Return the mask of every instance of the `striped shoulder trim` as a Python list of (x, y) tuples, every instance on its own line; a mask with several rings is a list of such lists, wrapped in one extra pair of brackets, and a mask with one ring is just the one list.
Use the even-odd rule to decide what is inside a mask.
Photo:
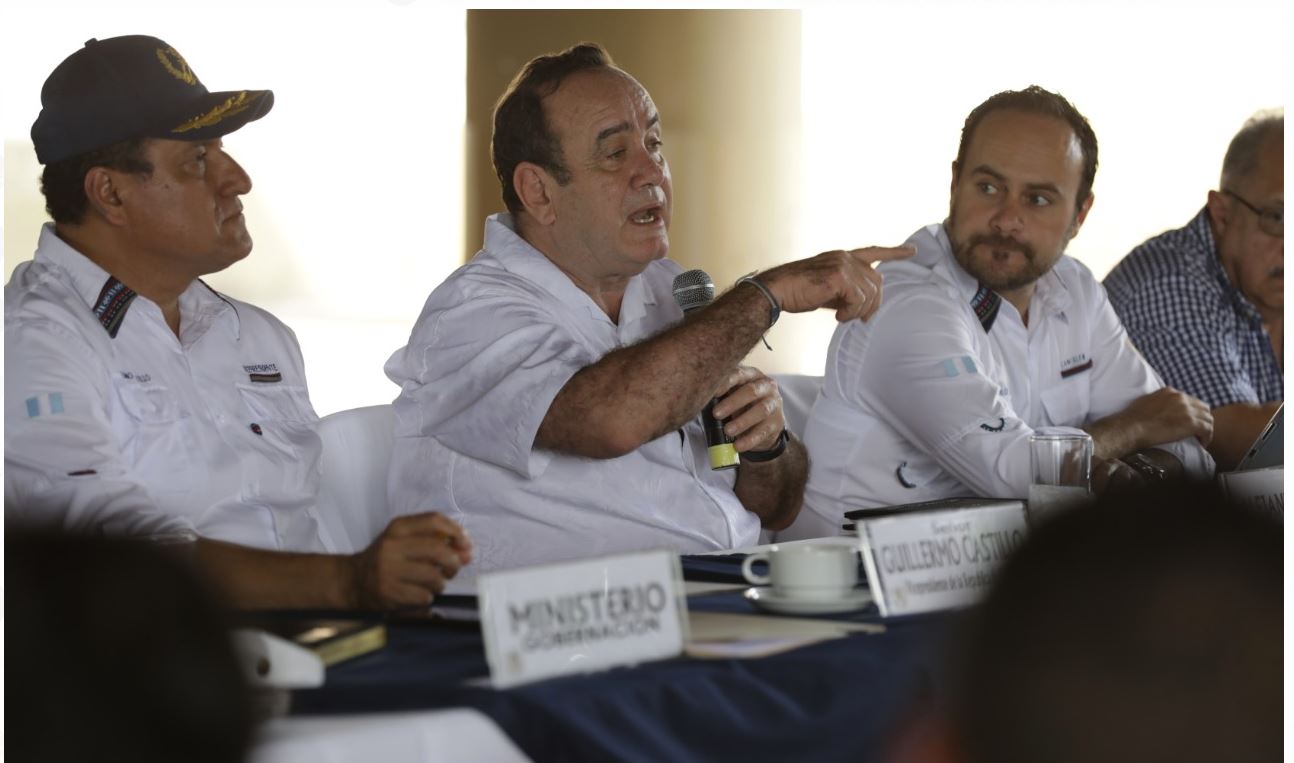
[(1001, 297), (995, 292), (981, 285), (972, 298), (970, 304), (985, 332), (989, 332), (997, 317), (1001, 303)]
[(105, 283), (96, 301), (93, 311), (101, 324), (113, 339), (117, 336), (120, 326), (131, 303), (138, 294), (114, 277), (110, 276)]

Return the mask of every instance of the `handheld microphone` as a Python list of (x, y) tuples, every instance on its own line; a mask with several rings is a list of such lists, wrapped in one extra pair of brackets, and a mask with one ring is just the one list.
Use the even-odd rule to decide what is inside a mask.
[[(718, 399), (713, 397), (702, 410), (701, 416), (707, 442), (707, 448), (711, 469), (716, 470), (734, 468), (739, 465), (739, 457), (732, 440), (723, 430), (723, 422), (715, 419), (712, 410)], [(699, 268), (678, 275), (673, 282), (673, 295), (677, 303), (685, 314), (709, 304), (713, 300), (715, 291), (713, 282), (709, 275)]]

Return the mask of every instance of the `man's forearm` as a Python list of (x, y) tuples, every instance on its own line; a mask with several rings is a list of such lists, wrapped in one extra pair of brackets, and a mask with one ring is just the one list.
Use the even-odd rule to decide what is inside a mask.
[(1089, 424), (1084, 428), (1092, 437), (1095, 457), (1102, 460), (1118, 459), (1140, 449), (1135, 426), (1118, 415), (1114, 415)]
[(767, 328), (770, 308), (766, 297), (756, 288), (748, 285), (732, 289), (709, 306), (662, 333), (636, 345), (615, 350), (574, 375), (556, 396), (537, 434), (535, 446), (593, 458), (608, 458), (622, 455), (686, 423), (709, 401), (724, 377), (743, 359)]
[(353, 576), (348, 568), (351, 557), (324, 554), (290, 553), (261, 550), (200, 537), (194, 544), (194, 557), (200, 572), (208, 579), (233, 607), (240, 609), (296, 608), (346, 609), (355, 607), (357, 600)]
[(1119, 459), (1131, 453), (1168, 444), (1193, 436), (1206, 447), (1213, 434), (1213, 417), (1205, 403), (1179, 390), (1163, 387), (1131, 401), (1124, 410), (1091, 423), (1084, 427), (1094, 440), (1094, 455), (1101, 460)]
[(745, 508), (760, 517), (762, 525), (767, 529), (778, 530), (786, 528), (794, 521), (802, 506), (808, 468), (807, 451), (798, 439), (791, 436), (782, 455), (768, 462), (743, 461), (738, 470), (735, 493)]

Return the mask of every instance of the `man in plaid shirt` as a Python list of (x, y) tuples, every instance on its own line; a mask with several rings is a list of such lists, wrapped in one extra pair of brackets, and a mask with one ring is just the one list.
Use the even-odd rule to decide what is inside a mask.
[(1215, 424), (1210, 450), (1221, 471), (1235, 466), (1283, 401), (1283, 111), (1255, 114), (1232, 140), (1224, 159), (1219, 189), (1209, 191), (1206, 205), (1187, 226), (1155, 236), (1135, 249), (1104, 280), (1110, 300), (1135, 344), (1168, 384), (1210, 404)]

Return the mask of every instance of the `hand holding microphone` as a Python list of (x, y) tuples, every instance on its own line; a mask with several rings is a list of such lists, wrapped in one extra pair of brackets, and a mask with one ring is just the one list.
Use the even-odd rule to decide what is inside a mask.
[(786, 426), (782, 399), (776, 382), (754, 367), (740, 366), (726, 378), (718, 391), (716, 404), (712, 412), (715, 417), (724, 422), (725, 433), (734, 440), (734, 446), (748, 461), (755, 454), (777, 450)]
[[(835, 310), (838, 322), (871, 318), (880, 307), (883, 277), (875, 268), (875, 263), (906, 258), (915, 255), (915, 247), (908, 245), (890, 248), (874, 247), (826, 252), (807, 259), (792, 262), (740, 280), (736, 288), (758, 289), (769, 302), (766, 328), (774, 323), (781, 312), (806, 312), (823, 307)], [(747, 379), (732, 379), (717, 392), (725, 398), (712, 398), (701, 411), (712, 469), (733, 468), (739, 464), (738, 450), (745, 453), (748, 461), (772, 460), (784, 450), (786, 442), (781, 398), (775, 383), (754, 369), (739, 370), (737, 374), (755, 374)], [(713, 280), (702, 270), (690, 270), (674, 278), (673, 295), (685, 314), (710, 304), (714, 297)], [(737, 417), (727, 422), (715, 415), (716, 404), (722, 416)]]
[[(784, 444), (785, 423), (781, 398), (775, 382), (757, 369), (743, 366), (732, 372), (716, 390), (716, 394), (701, 412), (712, 470), (732, 468), (739, 464), (738, 450), (748, 454), (750, 460), (770, 460), (780, 454)], [(709, 304), (714, 298), (714, 283), (703, 270), (691, 270), (676, 277), (673, 292), (676, 300), (685, 313)]]
[[(731, 438), (724, 432), (723, 422), (716, 419), (712, 411), (718, 399), (713, 397), (702, 409), (701, 416), (707, 442), (707, 448), (711, 469), (717, 470), (734, 468), (739, 465), (738, 453)], [(695, 269), (678, 275), (673, 282), (673, 295), (676, 301), (685, 314), (709, 304), (713, 300), (715, 291), (712, 279), (703, 270)]]

